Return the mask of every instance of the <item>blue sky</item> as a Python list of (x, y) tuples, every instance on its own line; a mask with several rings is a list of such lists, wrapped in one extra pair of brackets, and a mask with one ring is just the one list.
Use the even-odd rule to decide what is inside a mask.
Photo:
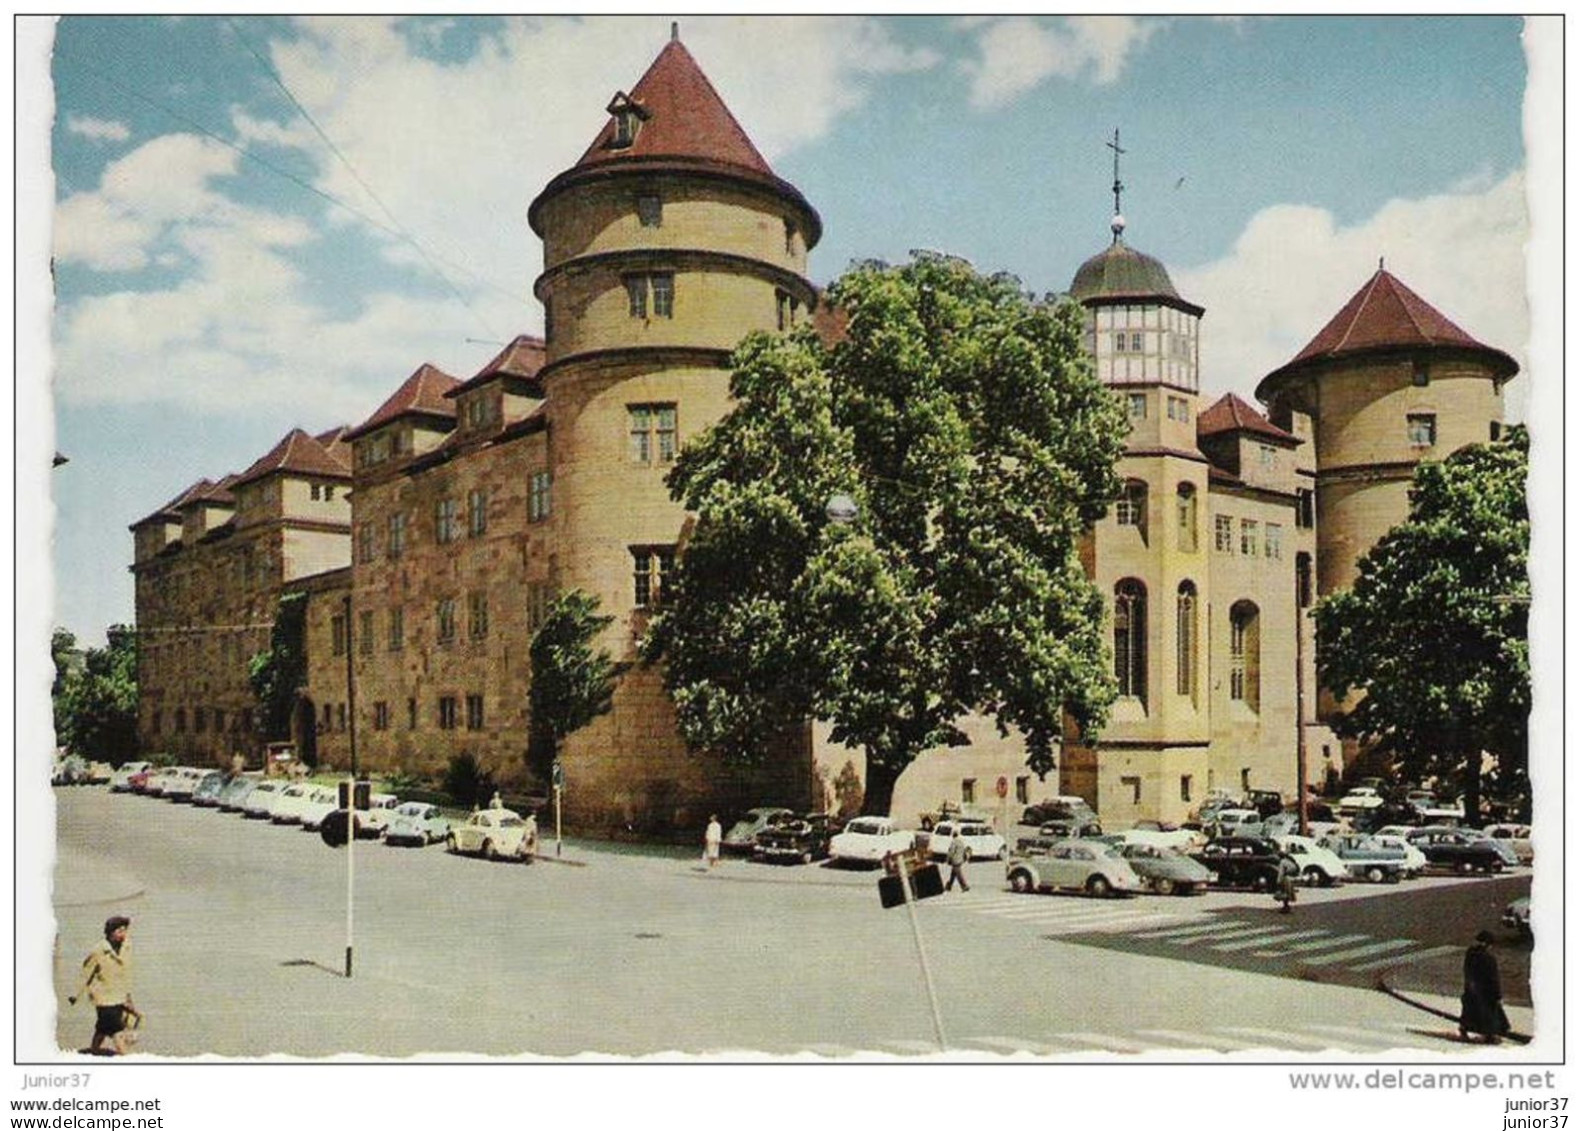
[[(132, 620), (129, 525), (198, 478), (244, 468), (295, 424), (314, 430), (362, 419), (424, 360), (466, 378), (512, 334), (542, 330), (531, 286), (542, 260), (525, 208), (550, 177), (573, 162), (601, 126), (610, 94), (635, 82), (668, 38), (668, 18), (269, 19), (68, 18), (56, 25), (53, 69), (54, 445), (71, 459), (50, 477), (56, 505), (56, 622), (95, 642), (107, 623)], [(686, 18), (681, 36), (768, 160), (820, 209), (826, 234), (811, 258), (814, 280), (825, 284), (856, 258), (900, 259), (918, 247), (959, 253), (984, 270), (1011, 270), (1034, 292), (1063, 291), (1081, 261), (1108, 243), (1112, 129), (1122, 129), (1129, 243), (1164, 260), (1183, 295), (1204, 305), (1203, 386), (1248, 396), (1260, 376), (1294, 354), (1371, 274), (1378, 260), (1470, 332), (1526, 361), (1523, 24), (1514, 17), (1432, 19), (1019, 17)], [(1523, 415), (1527, 378), (1509, 396), (1512, 415)]]

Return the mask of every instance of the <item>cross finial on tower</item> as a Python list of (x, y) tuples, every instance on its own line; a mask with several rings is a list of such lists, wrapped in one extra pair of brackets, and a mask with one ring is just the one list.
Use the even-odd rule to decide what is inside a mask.
[(1385, 260), (1384, 256), (1379, 258), (1378, 263), (1378, 270), (1381, 271), (1385, 270)]
[(671, 21), (671, 41), (678, 41), (679, 37), (679, 21)]
[(1114, 174), (1113, 188), (1114, 198), (1114, 213), (1112, 222), (1113, 242), (1118, 243), (1125, 225), (1121, 207), (1121, 195), (1124, 187), (1120, 178), (1119, 157), (1127, 151), (1121, 148), (1119, 128), (1114, 129), (1113, 141), (1106, 143), (1107, 147), (1113, 150)]

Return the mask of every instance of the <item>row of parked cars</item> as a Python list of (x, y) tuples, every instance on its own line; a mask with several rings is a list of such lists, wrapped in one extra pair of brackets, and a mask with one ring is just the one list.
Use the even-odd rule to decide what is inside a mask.
[[(317, 831), (327, 817), (339, 808), (338, 788), (305, 780), (266, 777), (256, 773), (231, 774), (217, 769), (184, 766), (154, 767), (148, 762), (130, 762), (117, 769), (107, 781), (111, 792), (126, 792), (235, 813), (245, 818)], [(451, 838), (450, 822), (436, 805), (414, 801), (402, 802), (392, 794), (372, 793), (369, 809), (357, 811), (355, 826), (357, 837), (381, 838), (391, 845), (426, 845)]]

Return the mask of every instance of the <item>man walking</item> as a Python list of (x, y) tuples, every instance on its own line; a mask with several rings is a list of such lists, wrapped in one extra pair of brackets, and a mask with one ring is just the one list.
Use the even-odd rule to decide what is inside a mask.
[(704, 834), (704, 858), (709, 869), (714, 868), (718, 862), (721, 849), (722, 829), (716, 814), (712, 814)]
[[(127, 944), (130, 920), (123, 916), (112, 916), (104, 924), (104, 941), (94, 948), (84, 961), (82, 979), (77, 992), (67, 998), (73, 1006), (85, 991), (97, 1010), (96, 1025), (89, 1051), (97, 1055), (125, 1055), (130, 1031), (141, 1020), (141, 1014), (136, 1010), (131, 997), (131, 967)], [(105, 1040), (110, 1040), (113, 1050), (110, 1054), (102, 1052)]]
[(956, 831), (950, 840), (946, 853), (946, 858), (950, 868), (950, 874), (944, 891), (952, 890), (957, 881), (963, 893), (969, 891), (964, 870), (969, 855), (967, 847), (962, 836)]
[(1511, 1029), (1503, 1007), (1498, 964), (1489, 947), (1495, 937), (1488, 931), (1483, 930), (1477, 934), (1475, 943), (1467, 949), (1464, 960), (1464, 979), (1459, 1026), (1460, 1037), (1468, 1041), (1470, 1033), (1481, 1035), (1489, 1045), (1500, 1043), (1501, 1037)]

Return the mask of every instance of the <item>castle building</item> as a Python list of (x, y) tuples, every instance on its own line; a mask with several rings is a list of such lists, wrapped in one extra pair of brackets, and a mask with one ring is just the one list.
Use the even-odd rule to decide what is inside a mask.
[[(246, 659), (263, 647), (281, 594), (306, 594), (307, 690), (292, 733), (297, 747), (322, 763), (434, 775), (466, 753), (509, 784), (525, 774), (531, 637), (555, 593), (582, 588), (613, 618), (598, 643), (621, 667), (612, 710), (567, 740), (565, 815), (575, 828), (663, 833), (700, 828), (710, 814), (762, 803), (835, 807), (860, 788), (865, 759), (809, 724), (768, 767), (743, 771), (684, 748), (658, 669), (637, 662), (637, 645), (663, 593), (688, 520), (663, 481), (681, 447), (728, 412), (729, 353), (748, 332), (830, 322), (806, 270), (822, 221), (799, 191), (773, 173), (677, 37), (629, 92), (616, 93), (588, 150), (531, 202), (526, 218), (544, 245), (544, 338), (520, 336), (465, 381), (424, 363), (362, 423), (314, 438), (297, 430), (241, 475), (200, 482), (134, 526), (144, 748), (220, 764), (233, 752), (258, 753)], [(1353, 577), (1354, 561), (1406, 512), (1406, 484), (1416, 462), (1497, 433), (1501, 386), (1517, 368), (1507, 355), (1478, 343), (1383, 271), (1296, 357), (1261, 381), (1267, 415), (1233, 394), (1204, 405), (1199, 386), (1203, 308), (1178, 294), (1163, 263), (1124, 242), (1116, 139), (1112, 243), (1077, 269), (1069, 294), (1085, 307), (1087, 344), (1098, 375), (1127, 406), (1132, 427), (1118, 468), (1124, 493), (1081, 547), (1087, 571), (1107, 598), (1118, 703), (1095, 746), (1066, 745), (1055, 778), (1039, 783), (1025, 770), (1023, 746), (982, 719), (963, 720), (970, 747), (923, 753), (896, 783), (893, 812), (905, 820), (946, 800), (985, 808), (1011, 824), (1020, 804), (1056, 793), (1082, 794), (1114, 829), (1144, 818), (1180, 820), (1213, 790), (1298, 792), (1302, 751), (1310, 782), (1343, 757), (1318, 708), (1309, 604)]]

